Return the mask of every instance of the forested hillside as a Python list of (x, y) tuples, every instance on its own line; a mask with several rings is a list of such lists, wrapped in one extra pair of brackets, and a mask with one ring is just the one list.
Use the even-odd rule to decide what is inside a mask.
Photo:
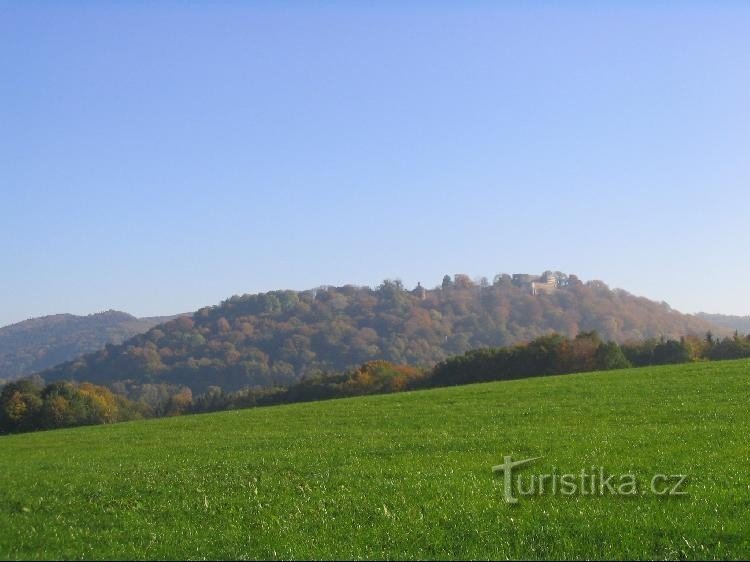
[(534, 295), (525, 280), (518, 281), (507, 275), (497, 275), (492, 283), (485, 280), (474, 282), (465, 275), (444, 278), (442, 285), (430, 290), (407, 290), (397, 281), (386, 281), (376, 289), (355, 286), (327, 287), (300, 292), (282, 291), (232, 297), (217, 306), (202, 308), (191, 317), (180, 317), (137, 336), (120, 345), (113, 345), (41, 374), (46, 380), (71, 379), (109, 385), (118, 381), (188, 385), (197, 394), (214, 385), (229, 391), (251, 386), (285, 385), (318, 371), (339, 372), (376, 359), (416, 366), (430, 366), (449, 356), (480, 347), (509, 345), (553, 331), (572, 337), (582, 330), (596, 330), (605, 339), (622, 341), (705, 333), (713, 327), (703, 320), (674, 311), (667, 306), (609, 288), (599, 280), (583, 283), (575, 276), (556, 275), (560, 288)]
[(170, 319), (170, 317), (137, 318), (127, 313), (112, 310), (86, 316), (77, 316), (69, 314), (60, 314), (32, 319), (0, 328), (0, 379), (9, 380), (40, 371), (90, 352), (100, 349), (107, 343), (120, 343), (133, 336), (146, 331), (154, 326)]

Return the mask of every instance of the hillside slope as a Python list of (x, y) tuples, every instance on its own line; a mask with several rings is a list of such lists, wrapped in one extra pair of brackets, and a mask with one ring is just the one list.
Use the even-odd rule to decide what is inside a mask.
[[(571, 375), (201, 415), (0, 437), (0, 558), (5, 559), (335, 559), (741, 559), (750, 556), (750, 491), (747, 484), (747, 439), (750, 423), (745, 397), (750, 393), (749, 360), (743, 360)], [(609, 474), (635, 474), (643, 493), (636, 496), (546, 495), (522, 498), (516, 507), (504, 502), (503, 479), (490, 471), (507, 454), (516, 459), (543, 457), (519, 474), (578, 474), (583, 468), (604, 467)], [(688, 474), (685, 497), (658, 497), (649, 492), (650, 479), (657, 474)]]
[(572, 337), (581, 330), (597, 330), (605, 339), (622, 340), (704, 333), (713, 326), (700, 319), (674, 311), (667, 306), (609, 288), (601, 282), (582, 283), (574, 276), (557, 275), (560, 288), (534, 295), (527, 280), (514, 280), (508, 275), (498, 275), (493, 283), (474, 283), (464, 274), (444, 279), (442, 286), (429, 290), (406, 290), (397, 282), (386, 282), (376, 289), (355, 286), (327, 287), (304, 292), (284, 291), (232, 297), (220, 305), (199, 310), (190, 318), (182, 317), (126, 341), (43, 373), (47, 380), (74, 379), (106, 384), (127, 380), (142, 383), (160, 382), (190, 386), (193, 392), (201, 392), (213, 384), (231, 390), (247, 387), (290, 383), (317, 371), (342, 371), (375, 359), (418, 366), (430, 366), (446, 357), (479, 347), (508, 345), (554, 331)]
[(0, 379), (10, 380), (40, 371), (90, 352), (100, 349), (109, 343), (119, 344), (137, 334), (142, 333), (172, 317), (137, 318), (127, 313), (112, 310), (83, 317), (69, 314), (60, 314), (31, 319), (0, 328)]

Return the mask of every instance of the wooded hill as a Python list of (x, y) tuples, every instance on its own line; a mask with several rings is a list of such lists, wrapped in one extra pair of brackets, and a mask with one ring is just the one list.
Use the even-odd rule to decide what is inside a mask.
[(172, 318), (170, 317), (137, 318), (127, 313), (111, 310), (105, 312), (83, 316), (68, 314), (61, 314), (35, 318), (0, 328), (0, 379), (10, 380), (40, 371), (85, 354), (101, 349), (108, 343), (118, 344)]
[(162, 383), (188, 386), (195, 393), (202, 393), (211, 385), (229, 391), (249, 387), (263, 387), (291, 384), (304, 376), (322, 372), (340, 372), (377, 359), (403, 364), (428, 367), (446, 358), (475, 348), (508, 346), (553, 331), (571, 337), (582, 331), (596, 330), (603, 338), (617, 342), (704, 333), (716, 327), (701, 319), (676, 312), (667, 305), (609, 288), (601, 281), (582, 282), (576, 277), (557, 274), (558, 289), (534, 295), (526, 281), (518, 281), (505, 274), (496, 276), (493, 282), (471, 280), (465, 275), (444, 278), (442, 285), (430, 290), (407, 290), (397, 281), (386, 281), (375, 289), (355, 286), (327, 287), (299, 292), (289, 290), (231, 297), (217, 306), (201, 308), (190, 317), (184, 316), (158, 326), (119, 345), (113, 345), (40, 374), (47, 380), (76, 380), (111, 385), (119, 381), (127, 384)]

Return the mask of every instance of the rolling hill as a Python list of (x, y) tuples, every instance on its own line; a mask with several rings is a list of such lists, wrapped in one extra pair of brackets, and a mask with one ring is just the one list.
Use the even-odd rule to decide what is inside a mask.
[(664, 303), (653, 302), (618, 289), (612, 290), (600, 281), (581, 282), (576, 276), (547, 272), (540, 277), (497, 275), (493, 283), (471, 281), (466, 275), (446, 276), (441, 285), (433, 289), (406, 290), (398, 281), (387, 281), (375, 289), (353, 286), (327, 287), (306, 291), (281, 291), (233, 297), (216, 306), (202, 308), (189, 317), (180, 317), (116, 345), (112, 345), (42, 373), (46, 380), (81, 380), (110, 385), (117, 382), (183, 384), (198, 393), (217, 385), (227, 390), (292, 383), (307, 375), (322, 371), (343, 371), (375, 359), (417, 366), (430, 366), (447, 357), (477, 348), (508, 345), (554, 331), (570, 337), (582, 331), (596, 330), (606, 339), (618, 341), (700, 334), (715, 328), (706, 321), (674, 311)]
[[(750, 556), (750, 490), (747, 483), (747, 436), (750, 424), (745, 398), (750, 391), (750, 359), (624, 370), (480, 384), (457, 387), (8, 436), (0, 437), (0, 559), (742, 559)], [(598, 466), (611, 475), (633, 475), (638, 484), (634, 495), (551, 493), (522, 497), (516, 506), (504, 500), (504, 479), (491, 471), (507, 454), (516, 459), (542, 457), (519, 473), (527, 482), (532, 474), (577, 474)], [(683, 496), (660, 496), (650, 487), (656, 475), (687, 475)]]
[(84, 316), (61, 314), (31, 319), (0, 328), (0, 379), (10, 380), (41, 371), (84, 354), (101, 349), (108, 343), (118, 344), (128, 339), (172, 318), (168, 317), (137, 318), (127, 313), (112, 310)]

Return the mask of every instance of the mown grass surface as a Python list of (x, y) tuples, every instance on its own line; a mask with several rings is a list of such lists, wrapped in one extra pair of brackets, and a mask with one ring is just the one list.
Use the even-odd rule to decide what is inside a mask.
[[(745, 360), (550, 377), (395, 394), (0, 437), (0, 558), (723, 558), (750, 557), (750, 361)], [(685, 498), (589, 496), (524, 498), (514, 507), (503, 500), (502, 479), (492, 475), (491, 468), (509, 454), (516, 458), (543, 456), (530, 471), (578, 473), (583, 468), (602, 465), (611, 473), (633, 473), (648, 482), (654, 473), (689, 473)]]

